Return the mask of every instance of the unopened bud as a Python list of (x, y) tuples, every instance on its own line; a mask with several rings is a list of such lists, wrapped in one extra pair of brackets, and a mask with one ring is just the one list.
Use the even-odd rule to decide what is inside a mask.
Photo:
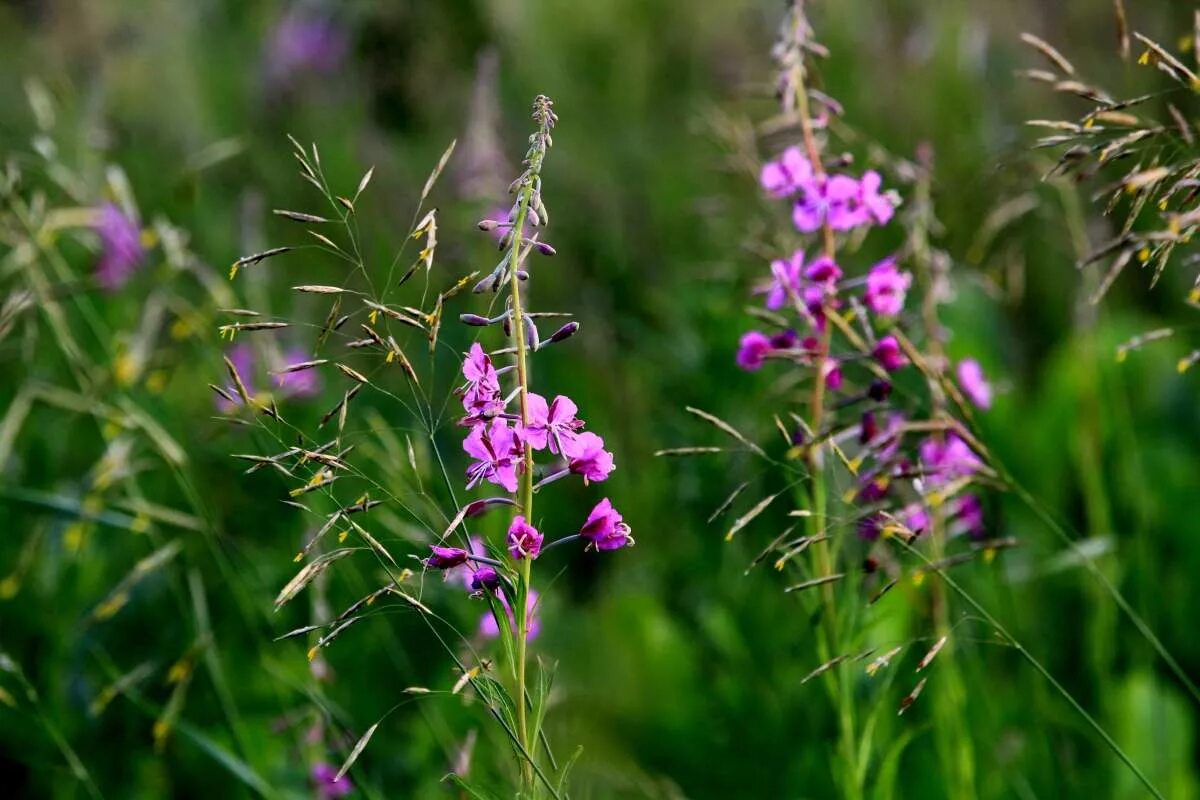
[(533, 319), (525, 318), (525, 329), (527, 346), (536, 351), (540, 345), (540, 339), (538, 329)]
[(547, 243), (538, 241), (533, 243), (535, 248), (540, 254), (547, 256), (552, 256), (556, 254), (556, 251), (554, 247)]
[(877, 402), (883, 402), (890, 396), (892, 389), (892, 385), (889, 381), (878, 379), (872, 382), (868, 390), (868, 396), (873, 400)]
[(468, 325), (482, 327), (492, 324), (492, 320), (476, 314), (465, 313), (460, 315), (460, 321)]
[(467, 505), (464, 515), (465, 518), (474, 518), (480, 516), (496, 507), (507, 505), (508, 506), (516, 506), (515, 501), (504, 497), (494, 497), (473, 501)]
[(499, 225), (498, 221), (491, 219), (483, 219), (478, 224), (478, 229), (482, 231), (491, 231), (496, 229)]
[(576, 321), (572, 321), (567, 323), (554, 332), (547, 341), (548, 344), (560, 342), (574, 335), (580, 329), (580, 323)]

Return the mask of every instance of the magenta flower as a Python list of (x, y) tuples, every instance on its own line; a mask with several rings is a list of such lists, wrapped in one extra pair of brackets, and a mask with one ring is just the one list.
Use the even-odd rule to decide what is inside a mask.
[(906, 506), (900, 511), (899, 516), (900, 522), (914, 534), (920, 534), (929, 528), (930, 524), (930, 518), (925, 506), (918, 502), (914, 502)]
[[(241, 343), (230, 348), (226, 354), (235, 367), (248, 393), (252, 398), (256, 392), (252, 385), (252, 376), (255, 363), (255, 354), (252, 346), (246, 343)], [(233, 398), (232, 402), (219, 395), (214, 395), (214, 401), (218, 410), (223, 413), (233, 413), (241, 402), (240, 396), (233, 384), (225, 387), (228, 395)]]
[(869, 219), (878, 225), (884, 225), (894, 216), (894, 206), (888, 195), (879, 193), (882, 179), (878, 173), (872, 170), (863, 175), (859, 184), (859, 202), (860, 206)]
[(789, 259), (779, 259), (772, 261), (770, 268), (772, 279), (765, 289), (766, 296), (765, 307), (771, 310), (777, 310), (787, 304), (792, 296), (800, 296), (802, 285), (801, 278), (805, 262), (805, 253), (801, 250), (796, 250)]
[[(527, 598), (526, 606), (528, 617), (528, 626), (526, 641), (533, 641), (540, 634), (540, 619), (537, 613), (539, 594), (536, 590), (530, 589)], [(489, 639), (498, 637), (500, 632), (498, 623), (493, 613), (489, 611), (483, 615), (480, 624), (480, 634)], [(497, 597), (505, 611), (510, 627), (515, 636), (519, 628), (507, 598), (502, 594)]]
[(569, 468), (571, 472), (583, 476), (585, 483), (604, 481), (615, 467), (613, 455), (604, 449), (604, 440), (599, 436), (590, 432), (585, 432), (578, 435), (564, 454), (569, 458)]
[(500, 586), (500, 577), (494, 568), (485, 565), (474, 571), (470, 576), (468, 586), (472, 594), (477, 595), (481, 595), (487, 592), (495, 591)]
[(760, 331), (750, 331), (743, 335), (740, 340), (736, 360), (738, 366), (747, 371), (755, 371), (760, 369), (765, 360), (768, 353), (773, 349), (771, 339)]
[(463, 395), (463, 406), (472, 419), (493, 416), (503, 411), (504, 405), (497, 373), (490, 358), (477, 341), (472, 345), (468, 354), (463, 363), (462, 372), (467, 381)]
[(604, 498), (593, 508), (578, 535), (588, 540), (598, 550), (615, 550), (634, 543), (629, 526), (623, 522), (623, 516), (615, 510), (608, 498)]
[(903, 309), (906, 293), (911, 285), (912, 278), (910, 273), (899, 271), (894, 258), (890, 257), (873, 266), (867, 276), (865, 296), (865, 302), (872, 311), (883, 316), (896, 316)]
[[(286, 395), (297, 398), (310, 397), (319, 393), (321, 388), (320, 374), (314, 369), (278, 374), (276, 378), (277, 383)], [(282, 367), (310, 360), (310, 356), (302, 348), (291, 348), (284, 353)]]
[(959, 362), (957, 369), (958, 384), (967, 397), (978, 407), (985, 410), (990, 408), (992, 400), (992, 388), (983, 373), (981, 366), (976, 360), (967, 358)]
[(843, 384), (843, 376), (839, 362), (834, 358), (830, 357), (825, 359), (821, 369), (821, 373), (827, 388), (832, 391), (839, 391)]
[(424, 566), (431, 569), (446, 570), (461, 566), (466, 563), (469, 553), (461, 548), (430, 545), (431, 553), (423, 562)]
[(893, 372), (907, 365), (909, 361), (903, 353), (895, 336), (890, 335), (882, 338), (877, 342), (872, 352), (873, 357), (887, 372)]
[(541, 450), (549, 447), (551, 453), (558, 454), (569, 448), (577, 436), (576, 431), (584, 426), (584, 422), (576, 418), (578, 409), (575, 403), (565, 396), (559, 395), (548, 404), (543, 396), (531, 392), (526, 399), (530, 420), (529, 426), (518, 424), (516, 429), (518, 438), (535, 450)]
[(138, 224), (113, 203), (105, 203), (98, 211), (94, 226), (101, 242), (102, 253), (95, 267), (95, 277), (98, 284), (104, 289), (111, 292), (119, 289), (129, 280), (142, 264), (145, 258), (145, 252), (141, 242), (141, 232)]
[(773, 197), (781, 198), (795, 193), (812, 179), (812, 164), (799, 147), (793, 146), (786, 149), (777, 161), (770, 161), (763, 165), (760, 176), (760, 182), (764, 190)]
[(936, 486), (957, 478), (971, 475), (982, 467), (982, 462), (964, 441), (958, 436), (949, 432), (943, 438), (931, 437), (924, 440), (919, 447), (919, 457), (930, 484)]
[(505, 419), (497, 418), (487, 422), (483, 422), (474, 426), (463, 443), (464, 450), (477, 461), (467, 468), (467, 488), (471, 489), (484, 480), (503, 487), (510, 492), (516, 492), (518, 487), (518, 470), (523, 467), (521, 460), (522, 446)]
[(864, 220), (859, 201), (859, 182), (845, 175), (816, 177), (804, 184), (802, 196), (793, 206), (793, 221), (797, 229), (805, 233), (815, 232), (827, 223), (833, 230), (842, 231), (849, 230), (861, 224)]
[(984, 523), (983, 507), (979, 499), (975, 495), (967, 494), (957, 498), (955, 513), (955, 519), (970, 538), (978, 540), (986, 537), (986, 530)]
[(310, 776), (320, 800), (330, 800), (347, 796), (353, 791), (353, 786), (348, 777), (337, 778), (337, 769), (328, 763), (320, 762), (312, 767)]
[(543, 540), (543, 536), (538, 530), (528, 523), (523, 515), (517, 515), (513, 519), (508, 530), (506, 542), (510, 554), (514, 560), (528, 559), (536, 559), (540, 552)]
[(826, 256), (822, 256), (811, 263), (804, 271), (805, 277), (814, 282), (832, 287), (843, 275), (842, 271), (833, 259)]

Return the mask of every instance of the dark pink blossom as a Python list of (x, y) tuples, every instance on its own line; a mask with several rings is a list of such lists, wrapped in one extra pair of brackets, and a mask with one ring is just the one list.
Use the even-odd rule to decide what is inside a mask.
[(622, 515), (615, 510), (608, 498), (603, 498), (592, 510), (580, 531), (579, 535), (588, 540), (598, 550), (614, 550), (634, 543), (630, 528), (623, 520)]
[(604, 440), (599, 436), (590, 432), (583, 432), (576, 437), (564, 454), (569, 458), (569, 471), (583, 476), (585, 483), (604, 481), (614, 469), (614, 459), (612, 454), (604, 449)]
[(138, 223), (122, 211), (115, 203), (105, 203), (98, 211), (94, 227), (100, 239), (102, 252), (95, 268), (95, 278), (101, 287), (110, 292), (118, 290), (126, 283), (144, 262), (145, 251), (141, 243), (141, 232)]
[(909, 361), (902, 351), (895, 336), (890, 335), (882, 338), (878, 341), (872, 351), (873, 358), (888, 372), (893, 372), (907, 365)]
[(347, 796), (353, 791), (353, 785), (348, 777), (344, 776), (339, 779), (337, 775), (338, 771), (334, 766), (324, 762), (319, 762), (312, 767), (310, 778), (316, 789), (317, 794), (321, 800), (330, 800)]
[(895, 316), (902, 311), (907, 291), (911, 285), (912, 278), (910, 273), (899, 271), (894, 258), (890, 257), (873, 266), (867, 275), (865, 301), (870, 310), (883, 316)]
[(801, 250), (796, 250), (790, 258), (773, 260), (770, 266), (772, 278), (770, 283), (762, 291), (766, 293), (765, 306), (771, 310), (777, 310), (787, 305), (792, 297), (800, 296), (802, 289), (802, 277), (805, 261), (805, 253)]
[(430, 545), (431, 554), (423, 562), (426, 567), (431, 569), (446, 570), (458, 567), (466, 563), (469, 554), (465, 549), (454, 547), (448, 547), (436, 545)]
[(513, 518), (507, 533), (506, 543), (509, 553), (514, 560), (529, 559), (536, 559), (540, 552), (543, 540), (543, 536), (538, 530), (528, 523), (523, 515), (518, 515)]
[(805, 277), (816, 284), (830, 285), (835, 284), (843, 275), (842, 271), (833, 259), (827, 256), (823, 256), (813, 261), (804, 271)]
[(971, 475), (982, 467), (982, 462), (961, 437), (949, 432), (944, 437), (931, 437), (924, 440), (919, 447), (919, 457), (928, 481), (932, 485), (937, 486), (957, 478)]
[(472, 345), (468, 354), (463, 363), (462, 372), (467, 381), (463, 394), (463, 406), (472, 419), (492, 416), (503, 411), (504, 403), (501, 393), (498, 375), (492, 363), (491, 359), (478, 342)]
[(977, 407), (985, 410), (989, 408), (992, 402), (992, 388), (983, 373), (981, 366), (976, 360), (968, 358), (960, 361), (957, 367), (958, 384), (964, 393)]
[(872, 170), (864, 174), (859, 183), (859, 203), (862, 210), (869, 220), (878, 225), (884, 225), (894, 216), (894, 206), (892, 200), (886, 195), (879, 192), (882, 180), (880, 175)]
[(770, 161), (763, 165), (760, 176), (760, 182), (764, 190), (773, 197), (781, 198), (795, 193), (811, 180), (813, 172), (811, 163), (798, 146), (793, 146), (786, 149), (776, 161)]
[(769, 352), (773, 349), (770, 337), (759, 331), (749, 331), (741, 337), (736, 358), (737, 365), (746, 371), (755, 371), (761, 368)]
[(900, 511), (899, 516), (900, 522), (914, 534), (918, 534), (922, 533), (930, 527), (930, 520), (929, 515), (924, 505), (918, 502), (914, 502), (906, 506)]
[(986, 536), (982, 503), (975, 495), (967, 494), (957, 498), (955, 505), (955, 520), (967, 534), (970, 538), (978, 540)]
[(558, 454), (569, 448), (576, 438), (578, 430), (583, 427), (584, 422), (576, 417), (578, 409), (575, 403), (564, 395), (558, 395), (548, 404), (543, 396), (531, 392), (527, 398), (527, 405), (530, 421), (528, 425), (517, 424), (517, 435), (522, 441), (535, 450), (542, 450), (549, 447), (551, 453)]
[(495, 591), (500, 585), (500, 577), (493, 567), (484, 565), (480, 567), (471, 574), (469, 579), (468, 587), (473, 595), (481, 595), (487, 592)]
[(467, 468), (467, 489), (472, 488), (484, 480), (503, 487), (510, 492), (516, 492), (518, 487), (518, 470), (523, 467), (521, 459), (522, 447), (514, 432), (505, 419), (497, 418), (487, 422), (482, 422), (474, 426), (463, 443), (464, 450), (477, 461)]
[(847, 231), (865, 222), (859, 201), (859, 182), (850, 177), (843, 175), (815, 177), (804, 184), (801, 197), (793, 206), (793, 221), (797, 229), (805, 233), (815, 232), (827, 223), (834, 231)]
[(840, 390), (843, 384), (843, 376), (839, 361), (831, 357), (827, 357), (822, 365), (821, 372), (827, 388), (832, 391), (836, 391)]

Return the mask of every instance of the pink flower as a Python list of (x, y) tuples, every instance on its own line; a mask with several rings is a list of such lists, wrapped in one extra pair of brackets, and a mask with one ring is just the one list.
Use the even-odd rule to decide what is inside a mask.
[(924, 440), (919, 447), (919, 457), (924, 469), (929, 483), (934, 486), (943, 484), (956, 478), (968, 476), (982, 468), (982, 462), (962, 439), (955, 434), (949, 433), (942, 438), (931, 437)]
[(882, 179), (878, 173), (872, 170), (863, 175), (859, 184), (859, 202), (861, 207), (870, 220), (879, 225), (884, 225), (894, 216), (894, 207), (890, 198), (886, 195), (879, 192)]
[(522, 446), (505, 419), (497, 418), (487, 422), (483, 422), (474, 426), (463, 443), (464, 450), (477, 461), (467, 468), (467, 488), (471, 489), (483, 480), (499, 485), (511, 492), (516, 492), (518, 487), (518, 470), (524, 467), (521, 461)]
[(766, 296), (765, 305), (769, 310), (777, 310), (788, 304), (791, 297), (801, 294), (801, 278), (805, 262), (805, 253), (801, 250), (796, 250), (789, 259), (779, 259), (772, 261), (770, 268), (772, 279), (765, 289)]
[(598, 550), (614, 550), (634, 543), (629, 526), (623, 522), (623, 516), (615, 510), (608, 498), (603, 498), (592, 510), (580, 531), (580, 536), (588, 540)]
[(811, 263), (804, 271), (805, 277), (818, 284), (833, 285), (842, 277), (842, 271), (833, 259), (826, 256), (822, 256)]
[(895, 336), (890, 335), (880, 339), (873, 348), (872, 355), (877, 362), (888, 372), (893, 372), (907, 365), (909, 361), (903, 353)]
[[(537, 607), (539, 595), (536, 590), (530, 589), (527, 596), (526, 606), (528, 618), (528, 625), (526, 641), (532, 641), (540, 634), (540, 620), (537, 613)], [(489, 611), (483, 615), (480, 624), (480, 634), (489, 639), (498, 637), (500, 632), (498, 623), (493, 613)], [(519, 628), (507, 598), (502, 594), (497, 597), (505, 611), (512, 631), (515, 635)]]
[(312, 766), (310, 777), (321, 800), (330, 800), (347, 796), (353, 791), (353, 785), (348, 777), (337, 778), (337, 769), (328, 763), (322, 762)]
[[(276, 375), (276, 381), (286, 395), (299, 398), (310, 397), (319, 393), (321, 388), (320, 374), (314, 369), (302, 370), (303, 371), (281, 373)], [(280, 368), (310, 360), (308, 353), (300, 348), (290, 348), (283, 355), (283, 363)]]
[(429, 569), (447, 570), (458, 567), (466, 563), (469, 554), (465, 549), (454, 547), (448, 547), (436, 545), (430, 545), (431, 553), (422, 563)]
[(920, 534), (929, 528), (930, 520), (928, 513), (923, 505), (917, 501), (906, 506), (900, 511), (899, 516), (900, 522), (912, 532), (915, 534)]
[(825, 381), (827, 388), (832, 391), (838, 391), (842, 387), (843, 381), (843, 377), (839, 362), (835, 358), (827, 357), (822, 365), (821, 374)]
[(992, 402), (992, 388), (984, 376), (981, 366), (976, 360), (967, 358), (959, 362), (957, 369), (958, 384), (971, 402), (983, 410), (989, 409)]
[(793, 146), (786, 149), (777, 161), (770, 161), (763, 165), (760, 176), (760, 184), (771, 196), (781, 198), (795, 193), (812, 178), (812, 164), (798, 147)]
[(490, 358), (477, 341), (472, 346), (463, 363), (462, 371), (467, 383), (464, 389), (463, 400), (463, 407), (473, 419), (493, 416), (503, 411), (504, 404), (500, 391), (499, 378)]
[(760, 369), (772, 347), (771, 339), (760, 331), (750, 331), (743, 335), (740, 340), (736, 360), (738, 366), (747, 371), (755, 371)]
[[(252, 345), (245, 343), (241, 343), (230, 348), (226, 354), (235, 367), (249, 396), (253, 397), (256, 392), (252, 385), (252, 379), (255, 362), (255, 355)], [(242, 402), (235, 386), (227, 385), (225, 390), (233, 400), (232, 402), (219, 395), (215, 396), (214, 401), (219, 411), (223, 413), (233, 413)]]
[(575, 403), (565, 396), (559, 395), (548, 404), (543, 396), (531, 392), (527, 398), (527, 402), (530, 421), (528, 426), (518, 424), (516, 430), (518, 437), (535, 450), (542, 450), (548, 446), (551, 453), (558, 454), (571, 445), (584, 422), (576, 418), (578, 409)]
[(543, 535), (527, 522), (523, 515), (516, 515), (512, 521), (508, 530), (506, 542), (510, 554), (514, 560), (528, 559), (536, 559), (540, 552), (543, 540)]
[(793, 221), (797, 229), (805, 233), (815, 232), (827, 223), (833, 230), (842, 231), (849, 230), (865, 222), (859, 201), (859, 182), (850, 177), (842, 175), (816, 177), (804, 184), (802, 197), (793, 206)]
[(865, 296), (865, 302), (872, 311), (883, 316), (895, 316), (902, 311), (907, 291), (911, 285), (911, 274), (899, 270), (894, 259), (890, 257), (873, 266), (867, 276)]
[(101, 288), (111, 292), (120, 289), (141, 266), (145, 258), (145, 252), (142, 246), (140, 229), (136, 221), (127, 215), (114, 203), (106, 203), (99, 209), (94, 227), (101, 241), (102, 254), (95, 268), (95, 277)]
[(604, 449), (604, 440), (599, 436), (590, 432), (585, 432), (578, 435), (564, 454), (569, 458), (569, 468), (571, 472), (583, 476), (585, 483), (604, 481), (614, 469), (614, 459), (611, 453)]
[(955, 507), (955, 519), (970, 538), (978, 540), (984, 538), (986, 534), (984, 523), (983, 506), (976, 495), (966, 494), (958, 498)]

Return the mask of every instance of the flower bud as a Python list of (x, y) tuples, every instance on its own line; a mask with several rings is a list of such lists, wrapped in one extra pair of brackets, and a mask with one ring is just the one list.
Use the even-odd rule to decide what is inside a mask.
[(493, 591), (500, 586), (500, 578), (495, 569), (489, 566), (482, 566), (473, 573), (469, 581), (469, 587), (472, 593), (480, 595), (487, 591)]
[(483, 219), (478, 224), (478, 229), (482, 231), (490, 231), (495, 230), (498, 226), (498, 221), (493, 219)]
[(468, 555), (467, 551), (460, 548), (431, 545), (431, 555), (422, 562), (427, 568), (444, 570), (462, 565), (466, 562)]
[(580, 323), (576, 321), (570, 321), (555, 331), (547, 341), (547, 344), (557, 343), (566, 340), (575, 334), (580, 329)]
[(490, 325), (493, 321), (484, 316), (469, 313), (460, 314), (460, 321), (467, 325), (481, 327)]
[(464, 518), (474, 518), (480, 516), (496, 507), (503, 506), (514, 506), (517, 504), (512, 499), (501, 497), (494, 497), (473, 501), (466, 506)]
[(873, 400), (877, 402), (882, 402), (888, 399), (892, 390), (892, 385), (889, 381), (878, 379), (872, 382), (868, 390), (868, 396)]

